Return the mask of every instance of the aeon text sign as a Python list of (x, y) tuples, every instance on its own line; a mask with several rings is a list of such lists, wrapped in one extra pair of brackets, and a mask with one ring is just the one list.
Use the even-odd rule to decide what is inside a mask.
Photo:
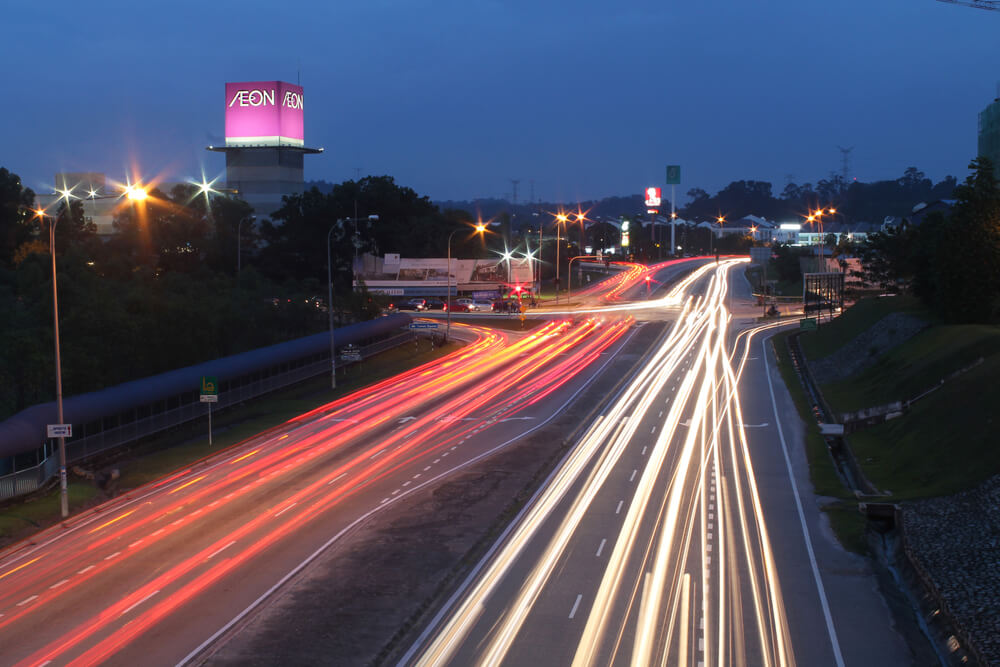
[(225, 130), (227, 146), (276, 146), (281, 145), (304, 146), (304, 124), (303, 119), (304, 99), (302, 87), (278, 81), (226, 83), (226, 113)]

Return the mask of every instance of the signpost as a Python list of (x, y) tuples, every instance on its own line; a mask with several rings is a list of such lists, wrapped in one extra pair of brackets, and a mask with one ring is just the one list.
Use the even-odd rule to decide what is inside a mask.
[(47, 424), (47, 438), (68, 438), (72, 437), (72, 424)]
[(209, 445), (213, 445), (212, 436), (212, 409), (211, 404), (218, 402), (218, 382), (216, 377), (208, 376), (201, 377), (200, 396), (200, 401), (208, 404)]
[(676, 215), (675, 211), (676, 201), (676, 185), (681, 184), (681, 169), (680, 165), (667, 165), (666, 170), (666, 184), (671, 186), (671, 254), (676, 253), (675, 228)]
[(408, 325), (410, 329), (434, 329), (438, 328), (438, 323), (434, 322), (412, 322)]
[(343, 361), (357, 362), (362, 360), (362, 355), (360, 349), (353, 345), (348, 345), (341, 349), (340, 356)]
[(800, 331), (817, 331), (818, 327), (817, 320), (816, 318), (802, 318), (799, 320), (800, 324)]

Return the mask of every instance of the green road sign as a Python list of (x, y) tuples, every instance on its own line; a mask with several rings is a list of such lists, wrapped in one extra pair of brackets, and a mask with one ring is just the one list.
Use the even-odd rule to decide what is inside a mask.
[(666, 168), (666, 185), (677, 185), (681, 183), (681, 169), (680, 165), (668, 165)]
[(815, 331), (818, 329), (817, 318), (801, 318), (800, 321), (800, 331)]
[(216, 377), (204, 376), (201, 379), (200, 395), (218, 395), (218, 382)]

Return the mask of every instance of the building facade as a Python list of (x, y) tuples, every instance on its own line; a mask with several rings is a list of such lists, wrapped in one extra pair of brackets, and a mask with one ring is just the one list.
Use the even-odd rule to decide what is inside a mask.
[(978, 135), (978, 156), (989, 158), (993, 163), (995, 176), (1000, 180), (1000, 98), (997, 98), (979, 114)]

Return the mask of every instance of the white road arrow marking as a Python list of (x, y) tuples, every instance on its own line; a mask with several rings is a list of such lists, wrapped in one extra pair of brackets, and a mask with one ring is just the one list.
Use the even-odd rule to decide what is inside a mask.
[(408, 416), (400, 419), (398, 421), (400, 424), (415, 420), (417, 418), (413, 416)]

